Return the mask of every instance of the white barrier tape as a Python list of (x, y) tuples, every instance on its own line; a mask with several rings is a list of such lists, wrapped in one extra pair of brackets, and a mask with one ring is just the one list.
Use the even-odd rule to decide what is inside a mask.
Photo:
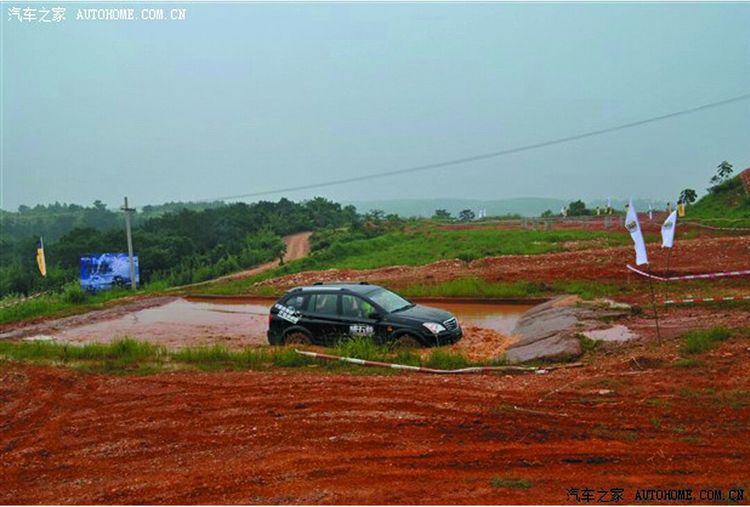
[(4, 304), (0, 305), (0, 308), (5, 308), (17, 305), (36, 298), (50, 294), (52, 292), (41, 292), (43, 293), (38, 293), (28, 296), (15, 299)]
[(470, 367), (453, 370), (449, 370), (429, 368), (425, 367), (358, 359), (295, 349), (295, 352), (301, 355), (321, 359), (346, 362), (363, 366), (378, 367), (416, 371), (424, 373), (443, 374), (459, 374), (476, 373), (496, 371), (512, 371), (531, 372), (542, 374), (556, 369), (580, 367), (583, 363), (573, 363), (565, 365), (550, 366), (546, 368), (515, 366), (482, 366)]
[(750, 275), (750, 270), (742, 270), (726, 272), (719, 272), (703, 274), (678, 276), (676, 277), (662, 277), (645, 272), (630, 265), (626, 265), (627, 269), (645, 277), (661, 281), (672, 281), (698, 279), (708, 279), (725, 277)]
[(733, 301), (750, 301), (750, 296), (731, 296), (727, 297), (720, 297), (712, 298), (714, 297), (704, 298), (693, 298), (674, 300), (665, 300), (663, 304), (665, 305), (682, 304), (699, 303), (710, 302)]
[(695, 226), (711, 230), (728, 231), (745, 232), (750, 231), (750, 228), (742, 227), (722, 227), (712, 226), (696, 222), (688, 221), (683, 221), (682, 224)]

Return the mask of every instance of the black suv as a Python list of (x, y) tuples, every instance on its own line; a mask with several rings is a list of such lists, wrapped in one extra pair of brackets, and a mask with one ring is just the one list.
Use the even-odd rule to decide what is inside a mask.
[(294, 344), (311, 344), (330, 345), (340, 340), (355, 336), (370, 336), (379, 344), (394, 344), (400, 347), (416, 347), (442, 345), (454, 343), (462, 337), (462, 330), (456, 318), (447, 311), (414, 304), (395, 293), (379, 286), (363, 283), (316, 284), (312, 286), (294, 288), (281, 297), (270, 310), (268, 340), (271, 345)]

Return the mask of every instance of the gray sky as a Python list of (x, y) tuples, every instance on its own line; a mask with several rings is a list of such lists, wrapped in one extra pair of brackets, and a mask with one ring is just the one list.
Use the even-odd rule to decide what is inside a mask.
[[(14, 210), (20, 204), (103, 201), (114, 207), (127, 194), (134, 206), (233, 195), (397, 169), (513, 147), (643, 119), (750, 92), (750, 4), (347, 4), (87, 4), (65, 4), (68, 19), (61, 23), (21, 23), (9, 17), (3, 4), (3, 151), (2, 208)], [(585, 140), (436, 171), (286, 194), (294, 200), (321, 195), (337, 200), (452, 197), (490, 199), (530, 196), (590, 199), (609, 196), (673, 199), (682, 188), (694, 187), (702, 194), (716, 164), (727, 158), (738, 169), (750, 166), (750, 100), (679, 118)], [(105, 7), (187, 7), (185, 22), (74, 21), (76, 8)]]

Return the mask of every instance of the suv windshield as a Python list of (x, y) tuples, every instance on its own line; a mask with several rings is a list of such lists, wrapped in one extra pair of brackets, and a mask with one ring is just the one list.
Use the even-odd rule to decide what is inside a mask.
[(381, 307), (387, 312), (390, 313), (395, 311), (413, 306), (414, 305), (399, 295), (385, 289), (382, 289), (372, 294), (368, 294), (371, 300)]

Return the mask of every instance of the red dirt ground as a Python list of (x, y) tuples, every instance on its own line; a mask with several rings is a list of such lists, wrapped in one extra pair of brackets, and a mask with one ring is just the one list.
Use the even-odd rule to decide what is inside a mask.
[[(661, 347), (646, 343), (601, 352), (594, 365), (536, 375), (479, 375), (451, 377), (405, 374), (370, 376), (330, 374), (313, 369), (234, 373), (169, 373), (143, 377), (112, 377), (82, 374), (69, 370), (5, 363), (0, 369), (0, 503), (438, 503), (442, 504), (571, 503), (567, 488), (622, 489), (625, 502), (633, 504), (636, 488), (699, 488), (744, 487), (746, 503), (750, 486), (750, 378), (747, 374), (750, 342), (738, 337), (700, 358), (708, 365), (695, 368), (673, 368), (677, 343), (671, 340)], [(521, 479), (529, 482), (513, 487), (501, 481)]]
[[(166, 373), (143, 377), (120, 377), (83, 374), (71, 370), (0, 362), (0, 503), (386, 503), (494, 504), (499, 503), (572, 503), (568, 488), (622, 489), (625, 503), (634, 503), (636, 488), (693, 488), (697, 497), (701, 488), (722, 488), (725, 502), (729, 487), (745, 488), (744, 504), (750, 499), (750, 379), (747, 368), (750, 352), (748, 337), (735, 337), (700, 357), (702, 364), (677, 369), (679, 335), (686, 330), (721, 325), (750, 327), (747, 308), (672, 307), (661, 314), (664, 345), (655, 343), (653, 321), (643, 316), (628, 317), (625, 323), (647, 339), (597, 351), (583, 368), (554, 371), (544, 375), (480, 375), (445, 377), (408, 373), (388, 375), (333, 374), (319, 367), (238, 373)], [(339, 270), (288, 276), (271, 282), (283, 286), (328, 279), (388, 280), (394, 287), (471, 276), (500, 281), (629, 280), (623, 264), (633, 261), (632, 247), (544, 255), (491, 258), (472, 262), (446, 261), (423, 267), (395, 267), (366, 271)], [(670, 270), (679, 273), (748, 268), (750, 237), (706, 237), (681, 241)], [(482, 353), (483, 346), (503, 347), (502, 336), (463, 343), (465, 353)], [(655, 244), (650, 252), (656, 272), (665, 266), (664, 255)], [(747, 289), (747, 278), (725, 285), (736, 291)]]

